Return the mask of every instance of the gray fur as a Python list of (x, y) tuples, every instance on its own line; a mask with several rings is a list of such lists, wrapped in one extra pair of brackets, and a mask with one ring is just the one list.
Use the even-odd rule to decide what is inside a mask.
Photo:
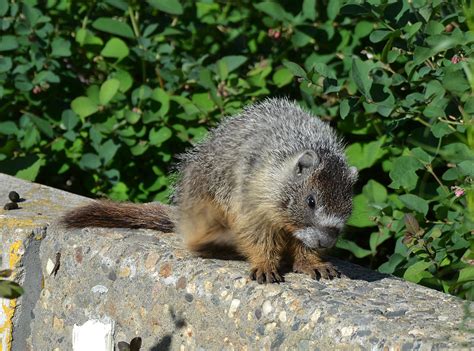
[[(186, 199), (208, 197), (226, 213), (240, 214), (256, 211), (260, 208), (275, 208), (266, 218), (259, 218), (263, 223), (277, 215), (286, 217), (285, 221), (300, 229), (299, 234), (291, 233), (310, 247), (317, 248), (329, 244), (334, 244), (335, 240), (325, 238), (334, 236), (334, 230), (340, 231), (351, 212), (352, 187), (357, 177), (357, 171), (347, 165), (341, 140), (330, 126), (289, 100), (272, 98), (248, 107), (239, 115), (226, 118), (217, 128), (210, 132), (207, 139), (183, 156), (179, 169), (180, 175), (173, 198), (178, 210), (178, 217), (188, 211)], [(315, 209), (309, 209), (306, 200), (310, 194), (314, 197), (316, 204)]]

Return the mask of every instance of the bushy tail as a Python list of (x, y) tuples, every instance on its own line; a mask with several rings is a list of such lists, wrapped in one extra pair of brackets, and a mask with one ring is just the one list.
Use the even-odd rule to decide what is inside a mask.
[(118, 203), (110, 201), (94, 201), (94, 202), (72, 210), (65, 214), (60, 221), (66, 228), (102, 227), (113, 228), (141, 228), (158, 230), (164, 232), (172, 232), (174, 229), (173, 216), (174, 218), (174, 207), (158, 203), (137, 204), (131, 203)]

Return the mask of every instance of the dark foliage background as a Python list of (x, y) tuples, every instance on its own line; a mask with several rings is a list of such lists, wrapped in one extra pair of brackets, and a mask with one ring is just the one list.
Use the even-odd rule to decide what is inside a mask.
[(474, 299), (473, 187), (474, 167), (474, 84), (472, 59), (474, 10), (467, 3), (437, 0), (385, 1), (306, 0), (302, 1), (192, 1), (178, 0), (16, 1), (0, 0), (0, 171), (84, 195), (142, 202), (155, 200), (166, 201), (172, 185), (169, 174), (176, 155), (200, 140), (224, 116), (236, 113), (245, 105), (268, 96), (290, 96), (338, 129), (348, 142), (347, 157), (361, 171), (354, 201), (355, 209), (344, 238), (339, 241), (337, 253), (364, 265), (469, 299)]

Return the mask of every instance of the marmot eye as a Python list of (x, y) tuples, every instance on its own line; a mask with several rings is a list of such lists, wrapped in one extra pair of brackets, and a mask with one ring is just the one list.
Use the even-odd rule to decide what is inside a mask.
[(315, 207), (315, 200), (313, 196), (314, 195), (309, 195), (306, 200), (307, 203), (310, 208), (314, 209)]

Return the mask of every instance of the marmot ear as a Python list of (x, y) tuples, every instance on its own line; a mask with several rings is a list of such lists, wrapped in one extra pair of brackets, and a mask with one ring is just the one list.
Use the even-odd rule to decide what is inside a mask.
[(306, 150), (300, 154), (297, 160), (295, 170), (296, 175), (301, 175), (305, 170), (313, 168), (319, 163), (319, 158), (314, 150)]
[(350, 167), (349, 168), (349, 176), (352, 182), (355, 184), (358, 179), (358, 171), (356, 167), (352, 166)]

